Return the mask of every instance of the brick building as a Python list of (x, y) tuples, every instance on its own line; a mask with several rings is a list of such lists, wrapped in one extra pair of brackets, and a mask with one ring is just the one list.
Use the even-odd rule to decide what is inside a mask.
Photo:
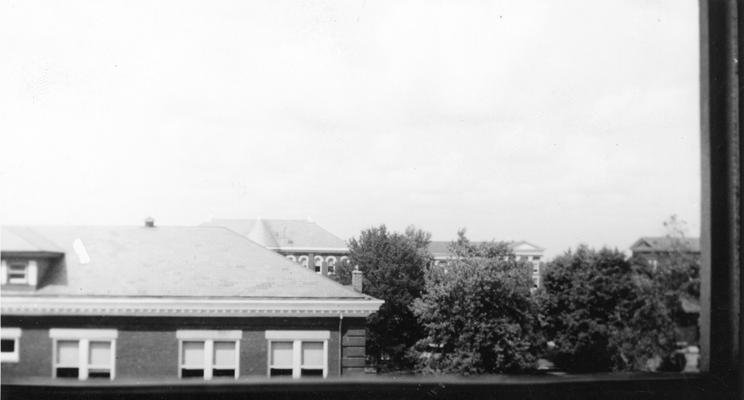
[[(515, 255), (518, 260), (528, 262), (532, 267), (532, 278), (534, 283), (534, 287), (539, 287), (541, 283), (541, 267), (543, 258), (544, 248), (537, 246), (526, 241), (514, 241), (508, 242), (508, 246)], [(429, 245), (429, 253), (433, 256), (435, 265), (453, 258), (453, 256), (450, 252), (449, 247), (452, 242), (446, 241), (432, 241)], [(480, 242), (473, 242), (477, 246)]]
[(151, 223), (141, 227), (6, 227), (1, 230), (2, 290), (2, 334), (1, 370), (3, 383), (68, 379), (110, 381), (124, 380), (155, 381), (182, 379), (249, 379), (253, 377), (336, 376), (363, 372), (366, 316), (376, 311), (383, 302), (336, 283), (303, 268), (229, 230), (218, 227), (156, 227)]
[(634, 257), (642, 257), (652, 265), (658, 265), (659, 261), (677, 254), (684, 254), (699, 258), (700, 256), (700, 247), (699, 238), (684, 238), (662, 237), (641, 237), (631, 245), (630, 249)]
[(318, 273), (334, 274), (336, 265), (348, 262), (349, 251), (345, 241), (320, 226), (316, 223), (308, 220), (263, 219), (215, 219), (203, 225), (208, 226), (219, 226), (227, 228), (246, 237), (259, 244), (286, 257), (286, 258)]
[[(689, 238), (679, 237), (641, 237), (632, 244), (630, 248), (633, 258), (643, 258), (655, 270), (664, 264), (677, 263), (695, 263), (700, 264), (701, 260), (700, 238), (693, 237)], [(679, 304), (683, 315), (676, 315), (675, 320), (677, 335), (680, 342), (689, 345), (697, 345), (699, 340), (699, 321), (701, 307), (699, 298), (688, 295), (680, 295)]]

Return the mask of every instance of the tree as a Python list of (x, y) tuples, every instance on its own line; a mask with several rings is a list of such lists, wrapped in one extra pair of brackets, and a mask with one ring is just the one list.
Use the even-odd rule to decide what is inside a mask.
[[(427, 252), (430, 234), (410, 226), (403, 234), (390, 232), (382, 225), (361, 232), (358, 239), (354, 238), (349, 241), (350, 259), (349, 266), (357, 266), (364, 274), (363, 288), (365, 293), (385, 301), (378, 311), (370, 316), (367, 323), (367, 354), (372, 357), (377, 365), (383, 369), (409, 369), (413, 365), (407, 354), (408, 349), (422, 337), (423, 331), (410, 308), (414, 300), (420, 296), (424, 286), (424, 268), (432, 261)], [(342, 276), (350, 271), (341, 271)]]
[(604, 249), (597, 251), (581, 245), (575, 252), (568, 251), (548, 264), (543, 284), (538, 294), (545, 337), (555, 343), (553, 360), (560, 369), (578, 372), (644, 370), (655, 369), (656, 360), (669, 354), (674, 347), (674, 335), (672, 322), (661, 291), (657, 282), (632, 266), (622, 253), (615, 250)]
[(416, 347), (419, 358), (418, 368), (423, 372), (473, 374), (523, 371), (534, 367), (536, 347), (533, 326), (536, 320), (535, 307), (530, 295), (531, 282), (530, 269), (523, 262), (517, 262), (505, 242), (471, 244), (462, 229), (458, 234), (458, 240), (449, 247), (454, 258), (447, 263), (429, 267), (425, 276), (426, 285), (422, 297), (415, 302), (413, 308), (416, 315), (426, 329), (426, 337), (419, 342)]
[(672, 297), (678, 300), (673, 302), (679, 306), (679, 299), (686, 297), (698, 300), (700, 295), (700, 260), (699, 253), (694, 250), (686, 237), (687, 228), (685, 222), (676, 215), (672, 215), (662, 223), (667, 232), (666, 236), (670, 243), (669, 251), (659, 260), (658, 271), (659, 277), (663, 280), (662, 284)]
[[(689, 240), (686, 236), (687, 231), (686, 222), (673, 214), (662, 224), (667, 232), (658, 252), (653, 255), (654, 263), (649, 262), (644, 256), (635, 257), (632, 262), (636, 268), (655, 283), (659, 292), (663, 297), (665, 305), (674, 324), (674, 339), (676, 343), (691, 345), (696, 344), (699, 336), (698, 327), (700, 287), (700, 254), (693, 241)], [(676, 360), (670, 357), (665, 364), (664, 368), (676, 370), (680, 370), (685, 367), (685, 361), (683, 355), (678, 355)]]

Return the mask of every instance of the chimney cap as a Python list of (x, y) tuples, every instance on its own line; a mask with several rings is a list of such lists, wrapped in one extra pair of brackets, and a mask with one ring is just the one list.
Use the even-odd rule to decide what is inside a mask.
[(154, 218), (150, 217), (147, 217), (144, 222), (146, 227), (152, 228), (155, 227), (155, 222)]

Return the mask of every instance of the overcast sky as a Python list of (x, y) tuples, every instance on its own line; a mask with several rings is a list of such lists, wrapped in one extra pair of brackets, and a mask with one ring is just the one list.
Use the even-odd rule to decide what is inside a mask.
[(245, 1), (30, 1), (2, 0), (0, 4), (0, 182), (0, 222), (8, 224), (139, 224), (149, 215), (162, 225), (192, 225), (214, 218), (311, 218), (339, 236), (349, 238), (368, 226), (384, 223), (396, 230), (412, 224), (431, 232), (436, 240), (451, 240), (459, 227), (467, 227), (471, 239), (527, 240), (546, 248), (550, 256), (581, 243), (625, 249), (640, 235), (663, 235), (662, 221), (674, 213), (689, 222), (691, 236), (699, 230), (700, 188), (697, 0), (644, 1), (430, 1)]

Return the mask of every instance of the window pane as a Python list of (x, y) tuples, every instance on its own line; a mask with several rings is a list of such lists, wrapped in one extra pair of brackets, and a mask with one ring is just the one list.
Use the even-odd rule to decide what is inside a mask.
[(110, 378), (110, 370), (104, 369), (92, 369), (94, 370), (89, 370), (88, 375), (89, 378)]
[(78, 378), (79, 370), (78, 368), (57, 368), (56, 371), (56, 377), (61, 378)]
[(292, 369), (284, 369), (272, 368), (270, 371), (270, 375), (273, 376), (292, 376)]
[(78, 366), (79, 362), (79, 350), (78, 352), (79, 342), (77, 341), (58, 341), (57, 346), (57, 364), (64, 366)]
[(190, 341), (182, 343), (183, 352), (182, 359), (183, 365), (194, 366), (203, 366), (204, 362), (204, 342), (198, 342)]
[(25, 274), (26, 270), (26, 265), (22, 264), (11, 264), (9, 267), (9, 272), (12, 273), (18, 273)]
[(89, 349), (89, 364), (97, 366), (108, 366), (111, 361), (111, 342), (90, 342)]
[(304, 377), (322, 377), (323, 375), (323, 370), (321, 369), (309, 369), (303, 368), (301, 371), (301, 376)]
[(213, 370), (213, 377), (234, 377), (235, 375), (235, 369), (226, 369), (218, 368)]
[(203, 377), (204, 375), (204, 370), (202, 369), (192, 369), (184, 368), (181, 370), (181, 374), (183, 378), (199, 377)]
[(271, 349), (272, 350), (271, 357), (271, 365), (279, 367), (292, 367), (293, 351), (293, 342), (271, 342)]
[(13, 353), (15, 350), (15, 340), (11, 339), (2, 339), (1, 342), (1, 352), (6, 353)]
[(302, 366), (323, 366), (323, 342), (302, 342)]
[(235, 366), (235, 342), (214, 342), (214, 365), (223, 367), (226, 366)]

